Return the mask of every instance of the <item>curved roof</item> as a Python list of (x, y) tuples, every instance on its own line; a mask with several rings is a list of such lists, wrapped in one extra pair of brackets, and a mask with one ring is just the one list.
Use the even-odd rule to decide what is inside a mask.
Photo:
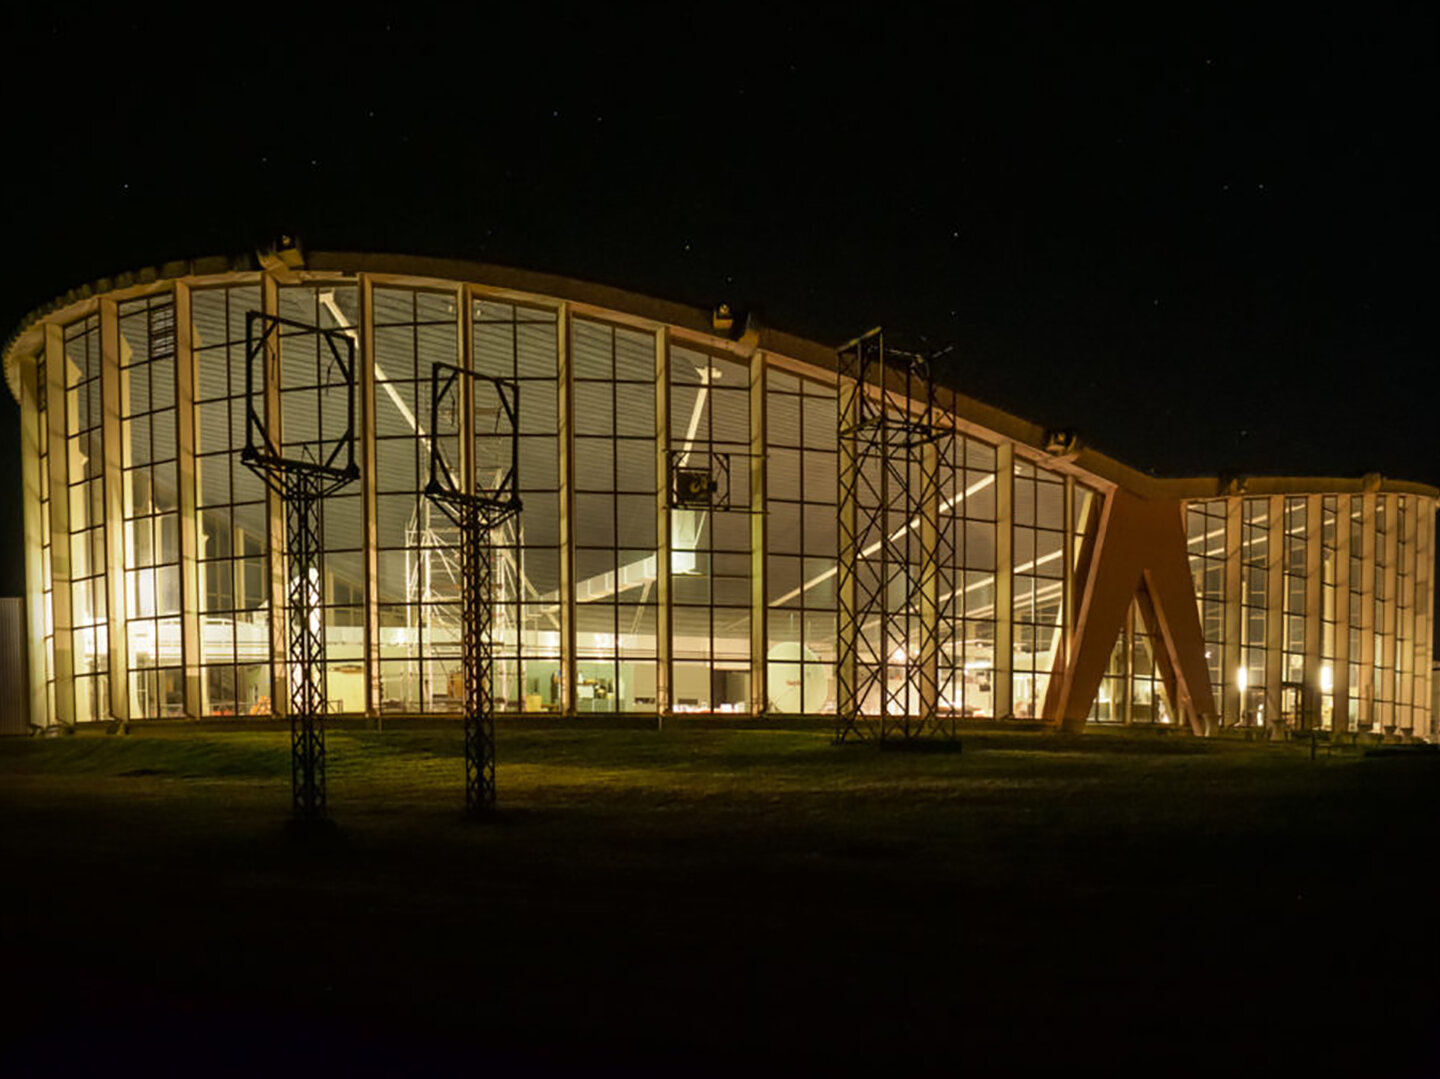
[[(38, 346), (41, 322), (67, 309), (104, 294), (148, 290), (180, 278), (270, 271), (284, 274), (301, 269), (308, 273), (391, 275), (448, 282), (468, 282), (602, 308), (777, 354), (832, 372), (836, 365), (836, 348), (739, 318), (732, 335), (716, 331), (710, 310), (561, 276), (467, 260), (392, 254), (314, 251), (291, 249), (275, 254), (220, 256), (173, 262), (99, 280), (71, 290), (27, 314), (3, 346), (4, 375), (11, 393), (19, 400), (17, 355)], [(1083, 445), (1050, 459), (1054, 467), (1104, 479), (1146, 498), (1201, 498), (1242, 493), (1253, 495), (1384, 491), (1438, 497), (1440, 488), (1371, 473), (1361, 477), (1216, 476), (1157, 478)], [(940, 389), (938, 403), (955, 417), (1036, 451), (1038, 457), (1049, 455), (1047, 431), (1041, 426), (950, 389)]]

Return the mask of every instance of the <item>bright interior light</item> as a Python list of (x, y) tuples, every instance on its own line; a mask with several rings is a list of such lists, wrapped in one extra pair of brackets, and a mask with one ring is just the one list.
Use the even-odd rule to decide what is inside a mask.
[(1331, 693), (1334, 687), (1333, 670), (1331, 666), (1324, 665), (1320, 668), (1319, 677), (1320, 688), (1323, 693)]
[(903, 664), (907, 661), (908, 657), (903, 647), (897, 647), (890, 657), (891, 662), (897, 664)]
[(1237, 688), (1241, 693), (1245, 692), (1248, 686), (1248, 671), (1243, 665), (1236, 670), (1235, 680)]
[[(323, 615), (321, 604), (322, 600), (320, 578), (317, 567), (310, 566), (306, 576), (308, 584), (305, 590), (307, 594), (307, 603), (310, 609), (309, 616), (309, 626), (311, 633), (323, 639)], [(302, 685), (303, 670), (300, 664), (292, 664), (290, 671), (292, 688)], [(297, 590), (298, 577), (291, 580), (291, 591)]]

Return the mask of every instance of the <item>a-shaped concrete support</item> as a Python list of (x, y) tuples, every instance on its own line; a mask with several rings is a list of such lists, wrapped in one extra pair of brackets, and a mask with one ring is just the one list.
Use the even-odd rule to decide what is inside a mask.
[(1197, 734), (1203, 734), (1216, 715), (1192, 575), (1189, 567), (1182, 504), (1177, 501), (1150, 501), (1116, 488), (1107, 498), (1094, 540), (1077, 621), (1064, 671), (1050, 680), (1043, 715), (1069, 730), (1082, 728), (1090, 712), (1128, 608), (1135, 599), (1155, 647), (1155, 659), (1176, 715)]

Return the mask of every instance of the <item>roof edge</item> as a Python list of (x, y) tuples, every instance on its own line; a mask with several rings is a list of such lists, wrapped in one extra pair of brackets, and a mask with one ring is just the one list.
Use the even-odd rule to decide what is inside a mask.
[[(526, 270), (472, 260), (400, 254), (318, 251), (305, 251), (303, 269), (314, 272), (359, 273), (467, 281), (599, 307), (717, 337), (710, 310), (556, 274)], [(1244, 476), (1156, 477), (1083, 445), (1078, 451), (1063, 458), (1077, 468), (1149, 499), (1215, 498), (1227, 495), (1401, 493), (1440, 498), (1440, 487), (1368, 473), (1360, 477)], [(3, 345), (4, 377), (13, 398), (20, 400), (16, 352), (26, 335), (47, 316), (65, 307), (106, 293), (187, 277), (263, 270), (261, 256), (247, 253), (174, 261), (108, 277), (74, 288), (28, 313)], [(1013, 441), (1045, 453), (1048, 435), (1045, 427), (952, 389), (941, 387), (941, 403), (950, 413)], [(833, 372), (837, 364), (835, 347), (759, 324), (754, 346)]]
[(2, 350), (5, 381), (13, 397), (20, 401), (20, 390), (15, 361), (16, 350), (27, 333), (49, 314), (84, 300), (114, 291), (186, 277), (234, 272), (252, 272), (261, 269), (257, 256), (252, 253), (235, 255), (221, 255), (174, 261), (99, 278), (71, 289), (27, 313), (6, 339)]

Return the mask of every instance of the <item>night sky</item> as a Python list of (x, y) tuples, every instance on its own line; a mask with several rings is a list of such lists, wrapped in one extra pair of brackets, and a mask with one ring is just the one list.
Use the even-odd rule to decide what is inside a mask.
[[(784, 15), (784, 7), (703, 6), (694, 14), (523, 5), (524, 15), (354, 5), (290, 6), (263, 40), (228, 6), (224, 23), (141, 13), (4, 16), (8, 77), (0, 107), (6, 139), (5, 260), (0, 319), (7, 337), (29, 308), (100, 276), (177, 258), (246, 251), (285, 231), (313, 248), (436, 254), (553, 272), (698, 305), (725, 300), (775, 326), (835, 344), (876, 324), (948, 352), (944, 376), (959, 389), (1046, 425), (1076, 427), (1088, 443), (1157, 475), (1239, 472), (1351, 475), (1370, 470), (1440, 485), (1433, 421), (1436, 79), (1434, 6), (1373, 4), (1346, 10), (1227, 17), (1205, 4), (1102, 19), (1077, 6), (1000, 5), (1008, 14)], [(19, 505), (17, 413), (7, 391), (0, 414), (5, 505)], [(4, 516), (5, 593), (22, 590), (19, 513)]]

